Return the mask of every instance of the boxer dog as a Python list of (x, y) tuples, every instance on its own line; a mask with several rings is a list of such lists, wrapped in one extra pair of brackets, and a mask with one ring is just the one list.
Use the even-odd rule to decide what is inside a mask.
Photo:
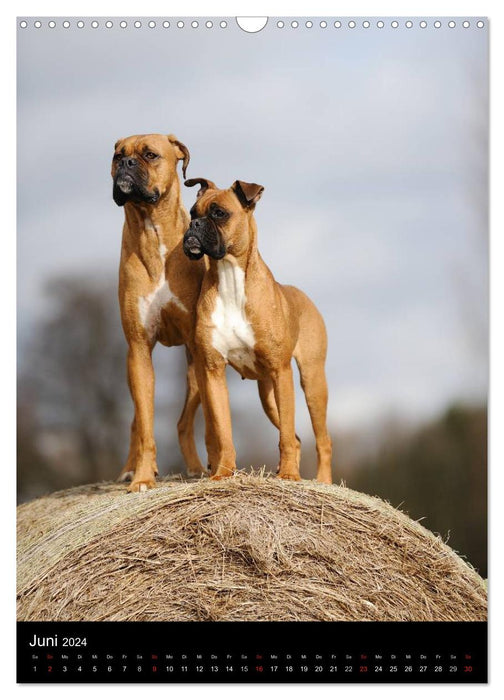
[[(119, 273), (119, 297), (122, 325), (128, 345), (127, 370), (129, 386), (134, 405), (134, 418), (132, 423), (128, 459), (118, 479), (131, 480), (128, 491), (144, 491), (154, 486), (158, 471), (154, 435), (154, 373), (151, 354), (157, 341), (168, 346), (190, 344), (194, 328), (195, 310), (204, 269), (203, 261), (195, 266), (183, 253), (182, 240), (189, 223), (189, 217), (182, 203), (177, 168), (178, 161), (182, 160), (184, 178), (190, 157), (187, 147), (172, 135), (133, 135), (116, 142), (112, 165), (113, 198), (117, 205), (123, 206), (125, 215)], [(194, 442), (194, 416), (200, 400), (192, 355), (188, 349), (187, 391), (185, 403), (178, 425), (180, 447), (190, 476), (206, 473), (199, 459)]]
[(294, 426), (295, 400), (291, 359), (296, 359), (315, 435), (318, 460), (317, 481), (332, 483), (331, 466), (332, 447), (326, 424), (328, 393), (325, 372), (327, 338), (324, 320), (310, 299), (298, 288), (278, 284), (259, 254), (254, 210), (264, 188), (260, 185), (237, 181), (228, 189), (222, 190), (209, 180), (199, 178), (185, 181), (185, 186), (201, 185), (195, 205), (191, 209), (191, 222), (184, 236), (183, 248), (188, 258), (197, 262), (206, 254), (208, 262), (197, 307), (194, 346), (196, 371), (204, 409), (209, 460), (213, 480), (231, 476), (236, 468), (225, 368), (228, 363), (245, 378), (258, 380), (260, 397), (265, 412), (280, 432), (278, 476), (285, 479), (299, 480), (299, 445)]

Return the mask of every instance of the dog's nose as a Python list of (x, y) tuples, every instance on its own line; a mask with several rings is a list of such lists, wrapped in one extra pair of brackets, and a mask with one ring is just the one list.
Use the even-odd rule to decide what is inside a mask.
[(138, 162), (135, 158), (129, 157), (124, 157), (120, 162), (120, 166), (125, 167), (132, 168), (136, 166)]
[(202, 219), (194, 219), (191, 223), (192, 227), (197, 230), (198, 229), (199, 229), (202, 227), (203, 223), (201, 220)]

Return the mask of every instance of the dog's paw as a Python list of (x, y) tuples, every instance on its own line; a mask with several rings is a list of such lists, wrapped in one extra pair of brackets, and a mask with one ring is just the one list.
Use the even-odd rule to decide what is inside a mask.
[(233, 477), (236, 471), (225, 467), (218, 467), (215, 473), (210, 476), (210, 479), (215, 481)]
[(205, 476), (209, 475), (208, 474), (208, 470), (204, 468), (204, 467), (200, 465), (200, 466), (191, 467), (187, 467), (187, 476), (191, 478)]
[(284, 479), (286, 480), (299, 481), (301, 480), (299, 473), (291, 471), (279, 471), (277, 479), (278, 478)]
[(127, 490), (130, 493), (139, 493), (144, 492), (153, 488), (155, 488), (156, 484), (155, 479), (146, 479), (142, 480), (138, 479), (134, 479), (128, 487)]

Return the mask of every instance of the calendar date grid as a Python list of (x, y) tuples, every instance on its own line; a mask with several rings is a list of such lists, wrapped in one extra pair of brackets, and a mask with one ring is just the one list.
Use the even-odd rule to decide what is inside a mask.
[(64, 652), (38, 652), (30, 654), (30, 668), (33, 675), (65, 674), (162, 675), (205, 674), (257, 676), (261, 675), (296, 674), (380, 675), (409, 674), (472, 674), (474, 669), (473, 653), (469, 652), (459, 653), (455, 652), (447, 653), (428, 652), (424, 653), (394, 652), (326, 652), (321, 653), (251, 652), (200, 653), (196, 651), (187, 652), (173, 651), (130, 652), (112, 651), (103, 653), (75, 651)]

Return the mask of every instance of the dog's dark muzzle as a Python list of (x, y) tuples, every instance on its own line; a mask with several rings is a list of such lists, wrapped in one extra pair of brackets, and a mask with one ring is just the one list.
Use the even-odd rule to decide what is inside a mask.
[(215, 259), (220, 259), (224, 257), (226, 252), (222, 237), (214, 223), (206, 217), (195, 219), (192, 220), (189, 228), (184, 235), (183, 244), (184, 253), (192, 260), (198, 260), (205, 254)]
[(183, 244), (183, 249), (186, 256), (193, 260), (197, 260), (201, 258), (204, 254), (201, 243), (200, 239), (195, 235), (191, 234), (191, 228), (186, 233), (184, 237)]
[(144, 202), (154, 204), (159, 200), (159, 192), (156, 188), (151, 193), (146, 186), (147, 178), (145, 173), (140, 169), (137, 159), (129, 157), (123, 157), (118, 165), (113, 184), (113, 199), (119, 206), (123, 206), (127, 201), (138, 202)]

